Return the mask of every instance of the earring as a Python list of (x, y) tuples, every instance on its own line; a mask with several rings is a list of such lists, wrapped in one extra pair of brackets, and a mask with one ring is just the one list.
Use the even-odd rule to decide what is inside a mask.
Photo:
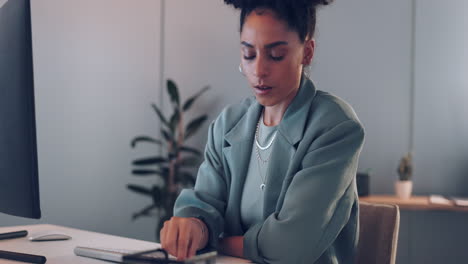
[(242, 69), (241, 63), (240, 65), (239, 63), (239, 68), (238, 68), (240, 73), (243, 75), (245, 75)]

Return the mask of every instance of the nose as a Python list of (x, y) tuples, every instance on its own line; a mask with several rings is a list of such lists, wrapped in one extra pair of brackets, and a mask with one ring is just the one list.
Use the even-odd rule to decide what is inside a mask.
[(265, 56), (257, 56), (257, 57), (254, 63), (254, 72), (253, 72), (256, 77), (261, 78), (266, 77), (269, 73), (269, 68), (268, 61), (263, 57)]

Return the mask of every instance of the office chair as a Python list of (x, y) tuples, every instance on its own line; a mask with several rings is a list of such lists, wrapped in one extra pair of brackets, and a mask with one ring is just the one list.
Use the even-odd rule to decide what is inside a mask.
[(398, 205), (393, 205), (375, 204), (359, 201), (360, 209), (360, 224), (358, 248), (357, 253), (356, 264), (395, 264), (399, 229), (400, 215)]

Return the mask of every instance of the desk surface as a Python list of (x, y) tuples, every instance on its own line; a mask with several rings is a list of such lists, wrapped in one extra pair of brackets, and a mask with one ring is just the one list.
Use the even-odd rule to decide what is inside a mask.
[[(54, 225), (42, 224), (40, 225), (33, 225), (9, 227), (0, 227), (0, 233), (24, 230), (28, 231), (28, 237), (40, 232), (54, 230), (71, 236), (72, 240), (60, 241), (36, 242), (30, 242), (27, 237), (4, 240), (0, 240), (0, 249), (10, 251), (46, 256), (47, 260), (47, 264), (61, 264), (65, 263), (82, 264), (93, 264), (112, 263), (83, 257), (77, 256), (72, 252), (76, 246), (111, 248), (133, 250), (146, 250), (158, 248), (159, 244), (151, 242), (121, 237), (60, 226)], [(224, 256), (217, 257), (217, 263), (221, 264), (242, 263), (253, 263), (247, 260)], [(0, 263), (5, 264), (18, 264), (23, 262), (10, 261), (1, 259)]]
[(434, 204), (429, 201), (429, 196), (413, 196), (408, 199), (400, 199), (395, 196), (391, 195), (369, 195), (371, 196), (362, 197), (358, 198), (362, 201), (373, 203), (390, 204), (394, 204), (399, 205), (400, 209), (419, 210), (434, 210), (457, 211), (463, 211), (468, 212), (468, 207), (462, 207), (451, 204)]

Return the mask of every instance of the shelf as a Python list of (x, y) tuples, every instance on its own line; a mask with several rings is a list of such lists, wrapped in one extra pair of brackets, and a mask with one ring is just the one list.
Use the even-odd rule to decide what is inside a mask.
[(432, 204), (429, 200), (429, 196), (413, 196), (408, 199), (400, 199), (395, 196), (391, 195), (371, 195), (364, 197), (359, 197), (360, 201), (371, 203), (389, 204), (393, 204), (398, 205), (400, 209), (413, 210), (431, 210), (454, 211), (461, 211), (468, 212), (468, 207), (462, 207), (451, 204), (452, 205)]

